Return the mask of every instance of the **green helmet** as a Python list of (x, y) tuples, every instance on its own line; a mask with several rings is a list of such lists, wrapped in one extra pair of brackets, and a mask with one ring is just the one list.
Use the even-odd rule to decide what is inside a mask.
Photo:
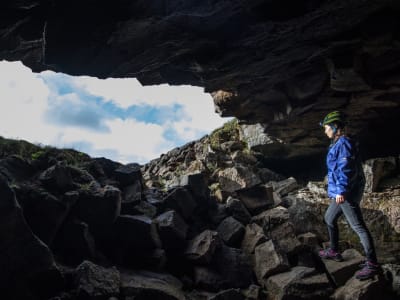
[(335, 111), (328, 113), (323, 120), (323, 121), (319, 122), (322, 127), (329, 124), (334, 123), (338, 123), (342, 125), (345, 125), (345, 117), (343, 113), (339, 111)]

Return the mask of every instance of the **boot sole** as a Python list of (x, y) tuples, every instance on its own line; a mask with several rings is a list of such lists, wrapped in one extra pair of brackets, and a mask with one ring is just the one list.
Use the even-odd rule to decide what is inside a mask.
[(328, 260), (332, 260), (338, 262), (342, 262), (345, 260), (342, 258), (337, 258), (327, 257), (319, 256), (320, 258)]

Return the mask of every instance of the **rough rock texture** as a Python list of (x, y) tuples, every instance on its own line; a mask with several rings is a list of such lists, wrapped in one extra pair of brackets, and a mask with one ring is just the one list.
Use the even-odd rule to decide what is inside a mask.
[[(395, 0), (311, 0), (294, 2), (286, 0), (244, 1), (236, 0), (191, 1), (171, 0), (132, 1), (116, 0), (112, 5), (106, 3), (71, 1), (26, 0), (3, 3), (0, 30), (0, 59), (19, 60), (36, 71), (49, 69), (75, 75), (88, 75), (100, 77), (136, 77), (144, 85), (166, 83), (202, 86), (213, 96), (217, 111), (224, 116), (235, 116), (245, 124), (255, 124), (262, 136), (250, 138), (252, 145), (261, 147), (271, 164), (279, 165), (287, 172), (310, 166), (310, 161), (320, 161), (325, 147), (318, 123), (326, 112), (341, 108), (350, 115), (352, 132), (358, 136), (365, 147), (365, 158), (399, 153), (400, 144), (391, 142), (399, 138), (400, 132), (387, 130), (396, 126), (399, 113), (400, 4)], [(286, 159), (304, 158), (301, 165), (285, 164), (279, 160)]]
[[(380, 192), (369, 193), (365, 193), (360, 204), (362, 209), (364, 218), (371, 233), (375, 241), (376, 248), (381, 261), (390, 263), (399, 258), (398, 252), (398, 248), (400, 244), (399, 223), (400, 210), (398, 206), (400, 194), (400, 181), (397, 174), (395, 176), (379, 185)], [(321, 240), (328, 240), (327, 230), (323, 220), (324, 213), (330, 201), (326, 195), (324, 182), (310, 182), (306, 187), (297, 191), (291, 199), (289, 210), (291, 220), (294, 224), (298, 233), (314, 232)], [(340, 237), (348, 245), (355, 247), (362, 252), (358, 237), (347, 223), (344, 218), (340, 218), (338, 223), (340, 230)], [(342, 250), (346, 249), (345, 245)]]
[[(0, 26), (0, 59), (19, 60), (36, 71), (49, 69), (74, 75), (90, 75), (100, 77), (135, 77), (144, 85), (164, 83), (201, 85), (213, 98), (217, 112), (224, 116), (237, 116), (239, 141), (223, 132), (216, 137), (211, 135), (173, 150), (141, 169), (135, 164), (124, 166), (105, 159), (87, 160), (80, 170), (57, 164), (58, 156), (50, 155), (31, 161), (0, 152), (0, 172), (8, 182), (1, 185), (0, 211), (1, 253), (0, 286), (15, 289), (8, 283), (15, 282), (22, 297), (29, 299), (47, 299), (54, 295), (62, 299), (74, 299), (74, 291), (69, 290), (71, 278), (80, 274), (77, 270), (65, 273), (66, 287), (53, 258), (53, 250), (58, 260), (73, 257), (68, 263), (76, 264), (89, 257), (101, 265), (138, 266), (161, 270), (157, 272), (123, 270), (118, 298), (184, 299), (184, 291), (207, 290), (208, 298), (221, 299), (255, 284), (261, 286), (259, 295), (262, 299), (268, 277), (281, 276), (305, 262), (304, 252), (297, 253), (299, 242), (295, 234), (311, 232), (321, 241), (326, 240), (326, 229), (321, 219), (327, 203), (323, 185), (297, 191), (297, 180), (282, 181), (291, 176), (307, 182), (310, 178), (323, 179), (324, 154), (328, 145), (317, 123), (329, 110), (342, 109), (349, 115), (349, 132), (360, 140), (362, 158), (389, 157), (391, 172), (386, 172), (387, 163), (370, 163), (370, 188), (362, 203), (365, 219), (379, 248), (378, 253), (381, 262), (399, 263), (400, 193), (398, 128), (400, 85), (400, 6), (397, 0), (308, 0), (304, 1), (274, 0), (216, 0), (208, 1), (188, 0), (113, 1), (112, 5), (93, 1), (70, 1), (26, 0), (5, 2), (2, 7)], [(216, 230), (224, 219), (235, 214), (223, 204), (229, 196), (239, 200), (253, 217), (271, 209), (279, 203), (288, 209), (290, 222), (286, 212), (273, 210), (258, 228), (247, 227), (242, 241), (227, 246), (222, 238), (220, 247), (197, 247), (193, 253), (205, 256), (200, 267), (184, 257), (184, 252), (196, 236), (205, 230)], [(314, 268), (321, 273), (294, 281), (288, 290), (276, 290), (272, 298), (287, 295), (304, 297), (327, 286), (324, 272)], [(326, 270), (344, 289), (335, 292), (338, 298), (350, 294), (360, 298), (376, 290), (373, 285), (346, 280), (354, 270), (347, 272), (341, 281), (333, 265)], [(354, 248), (359, 244), (346, 223), (340, 221), (341, 245)], [(394, 291), (398, 292), (398, 277), (394, 267), (391, 279), (377, 278), (377, 287), (388, 282)], [(178, 178), (179, 171), (183, 177), (195, 172), (204, 174), (205, 179), (198, 190), (197, 178)], [(181, 183), (179, 197), (167, 196), (164, 191)], [(37, 218), (37, 208), (51, 214), (51, 218)], [(77, 239), (81, 241), (74, 247), (62, 247)], [(34, 201), (47, 193), (49, 201)], [(309, 254), (310, 265), (318, 265), (313, 256)], [(248, 226), (256, 226), (251, 218)], [(244, 144), (250, 152), (244, 153)]]
[(97, 299), (107, 296), (110, 297), (119, 295), (120, 289), (120, 273), (115, 267), (108, 269), (98, 266), (89, 261), (85, 261), (77, 267), (77, 275), (75, 284), (77, 290), (78, 298)]
[(121, 274), (121, 294), (126, 297), (132, 296), (136, 299), (159, 299), (180, 300), (184, 300), (185, 297), (181, 289), (183, 284), (176, 278), (168, 274), (162, 273), (147, 272), (141, 271), (143, 272), (127, 272)]
[[(52, 296), (52, 293), (58, 292), (63, 284), (63, 279), (55, 263), (53, 255), (49, 248), (40, 240), (34, 235), (24, 219), (23, 212), (16, 199), (15, 194), (4, 179), (0, 175), (0, 217), (1, 215), (0, 230), (1, 239), (0, 246), (0, 289), (3, 295), (10, 295), (23, 298), (29, 295)], [(48, 284), (54, 285), (49, 289)]]
[(334, 261), (324, 260), (324, 263), (327, 271), (337, 286), (341, 286), (347, 282), (359, 268), (359, 265), (364, 262), (364, 257), (357, 251), (353, 249), (347, 249), (342, 253), (344, 261), (340, 264), (335, 263)]
[[(246, 297), (252, 299), (326, 299), (330, 294), (364, 296), (373, 292), (375, 284), (357, 288), (358, 283), (350, 280), (363, 258), (355, 249), (360, 243), (351, 235), (345, 222), (340, 222), (342, 251), (346, 262), (322, 261), (315, 253), (326, 241), (326, 229), (321, 218), (327, 202), (324, 182), (309, 182), (306, 189), (293, 177), (284, 178), (263, 166), (257, 153), (247, 148), (240, 148), (238, 140), (216, 142), (210, 135), (214, 150), (203, 157), (201, 151), (194, 151), (193, 161), (176, 159), (172, 168), (170, 162), (176, 157), (183, 157), (194, 149), (206, 149), (209, 145), (195, 142), (186, 147), (174, 149), (160, 160), (139, 169), (136, 164), (123, 166), (104, 159), (93, 159), (75, 151), (40, 147), (24, 142), (20, 142), (25, 152), (18, 151), (18, 142), (0, 138), (0, 176), (0, 253), (0, 298), (33, 300), (52, 299), (74, 300), (79, 299), (233, 299)], [(378, 246), (378, 256), (381, 263), (386, 263), (383, 276), (376, 276), (376, 285), (385, 287), (381, 294), (386, 300), (398, 293), (398, 264), (400, 260), (398, 250), (398, 199), (400, 188), (398, 162), (396, 158), (392, 172), (382, 174), (382, 168), (371, 168), (368, 181), (375, 184), (378, 192), (366, 193), (362, 205), (367, 223)], [(248, 163), (254, 174), (264, 174), (262, 183), (230, 193), (221, 187), (212, 188), (218, 181), (219, 171), (244, 162), (237, 157), (253, 157)], [(206, 169), (190, 174), (183, 172), (177, 177), (175, 171), (185, 169), (185, 163), (208, 164), (207, 155), (214, 155), (214, 171)], [(156, 187), (161, 173), (180, 185), (163, 189)], [(217, 189), (226, 197), (216, 198)], [(165, 173), (156, 171), (170, 169)]]

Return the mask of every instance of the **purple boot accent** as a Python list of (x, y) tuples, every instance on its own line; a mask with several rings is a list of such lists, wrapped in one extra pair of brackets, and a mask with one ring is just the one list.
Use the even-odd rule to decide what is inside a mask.
[(318, 253), (321, 258), (326, 259), (331, 259), (339, 262), (343, 261), (343, 258), (341, 254), (329, 248), (328, 249), (320, 250), (319, 253)]
[(373, 277), (380, 272), (380, 268), (379, 264), (370, 262), (371, 261), (367, 261), (363, 264), (363, 268), (360, 271), (356, 272), (356, 278), (360, 280), (365, 280)]

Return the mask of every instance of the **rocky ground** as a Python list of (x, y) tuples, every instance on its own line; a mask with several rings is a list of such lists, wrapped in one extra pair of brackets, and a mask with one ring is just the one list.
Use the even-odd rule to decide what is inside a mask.
[(114, 299), (329, 299), (374, 299), (383, 295), (388, 299), (395, 299), (400, 293), (399, 286), (400, 258), (397, 251), (399, 243), (399, 206), (400, 188), (398, 158), (392, 157), (369, 160), (364, 165), (368, 182), (363, 207), (366, 220), (374, 236), (382, 265), (382, 272), (373, 279), (360, 282), (352, 276), (364, 259), (356, 238), (344, 221), (340, 225), (342, 234), (341, 245), (346, 262), (321, 261), (315, 254), (318, 249), (325, 246), (327, 238), (322, 216), (327, 204), (324, 181), (304, 183), (292, 177), (287, 177), (268, 168), (240, 137), (239, 126), (231, 123), (200, 140), (176, 149), (143, 166), (132, 164), (123, 165), (103, 158), (91, 158), (80, 152), (37, 147), (27, 143), (14, 154), (5, 145), (6, 140), (2, 139), (2, 156), (0, 160), (0, 235), (0, 282), (2, 299)]
[[(396, 0), (285, 1), (281, 0), (254, 1), (127, 1), (101, 2), (25, 0), (5, 3), (0, 28), (0, 58), (12, 61), (20, 60), (34, 71), (51, 70), (76, 75), (137, 78), (144, 85), (163, 83), (201, 85), (213, 98), (217, 112), (223, 116), (236, 116), (241, 124), (232, 122), (202, 139), (172, 150), (144, 166), (133, 164), (122, 165), (103, 158), (91, 158), (80, 152), (37, 147), (28, 143), (0, 140), (0, 297), (6, 299), (122, 299), (377, 299), (394, 299), (399, 296), (399, 142), (398, 118), (399, 106), (400, 7)], [(350, 128), (362, 144), (368, 183), (362, 207), (376, 242), (383, 272), (371, 280), (360, 282), (351, 277), (362, 260), (357, 239), (344, 222), (340, 224), (345, 263), (321, 262), (314, 254), (328, 238), (321, 218), (327, 205), (323, 175), (325, 145), (318, 123), (326, 112), (341, 109), (351, 117)]]

